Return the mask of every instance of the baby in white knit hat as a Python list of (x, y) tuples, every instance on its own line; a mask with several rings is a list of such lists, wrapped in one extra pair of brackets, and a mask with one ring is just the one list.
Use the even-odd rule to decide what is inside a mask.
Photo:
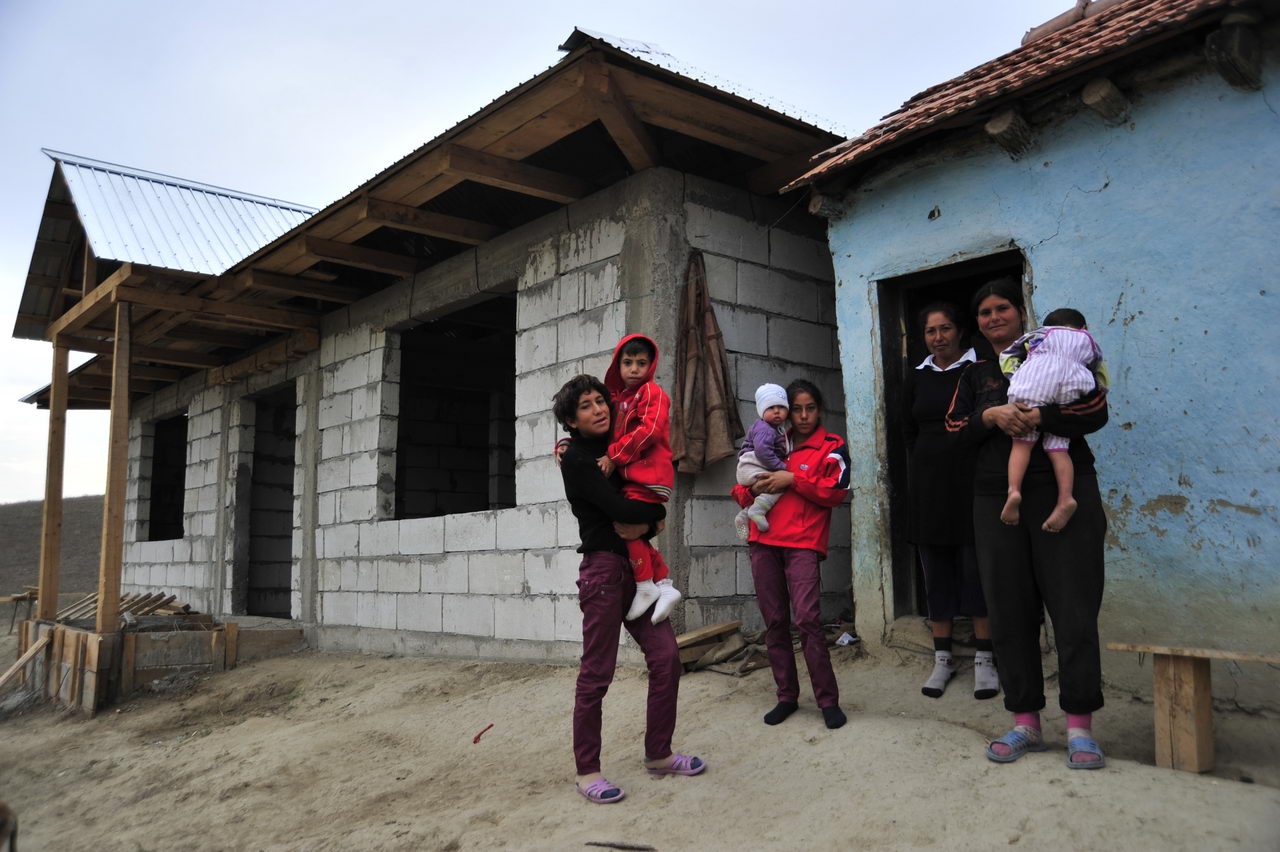
[[(786, 458), (790, 451), (789, 432), (789, 403), (786, 390), (778, 384), (766, 383), (757, 388), (755, 394), (756, 406), (759, 417), (748, 431), (739, 452), (737, 467), (737, 483), (749, 488), (759, 476), (769, 472), (786, 469)], [(764, 493), (755, 497), (752, 505), (740, 511), (735, 519), (735, 529), (740, 539), (746, 541), (749, 537), (749, 524), (754, 523), (761, 532), (769, 530), (766, 514), (782, 495)]]

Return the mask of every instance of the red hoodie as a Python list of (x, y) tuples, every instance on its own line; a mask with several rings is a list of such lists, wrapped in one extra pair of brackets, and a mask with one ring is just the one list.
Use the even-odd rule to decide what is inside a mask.
[[(644, 334), (626, 335), (618, 344), (605, 377), (605, 385), (610, 391), (615, 409), (613, 440), (606, 454), (618, 465), (625, 480), (632, 483), (666, 489), (668, 494), (674, 483), (674, 471), (670, 441), (670, 398), (653, 379), (658, 363), (658, 349), (653, 340)], [(619, 363), (624, 345), (635, 339), (645, 340), (652, 348), (654, 356), (643, 382), (628, 391), (621, 375)]]

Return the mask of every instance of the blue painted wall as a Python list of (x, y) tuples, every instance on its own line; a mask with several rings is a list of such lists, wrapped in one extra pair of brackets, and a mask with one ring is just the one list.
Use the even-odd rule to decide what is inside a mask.
[[(1108, 357), (1113, 379), (1110, 426), (1091, 439), (1111, 520), (1102, 637), (1280, 653), (1280, 202), (1280, 64), (1272, 51), (1262, 92), (1238, 92), (1205, 69), (1136, 93), (1127, 124), (1110, 126), (1084, 107), (1037, 129), (1037, 146), (1017, 161), (978, 135), (862, 181), (847, 198), (850, 210), (830, 227), (850, 440), (855, 450), (854, 565), (863, 633), (893, 619), (882, 464), (885, 443), (876, 281), (1014, 247), (1025, 253), (1032, 323), (1060, 305), (1082, 309)], [(1274, 670), (1247, 667), (1227, 672), (1266, 705), (1280, 703)], [(1120, 665), (1108, 654), (1108, 677)], [(1215, 694), (1235, 688), (1218, 682)]]

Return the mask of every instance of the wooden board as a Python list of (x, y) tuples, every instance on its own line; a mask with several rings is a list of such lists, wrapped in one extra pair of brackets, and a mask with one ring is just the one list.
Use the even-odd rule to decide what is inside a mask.
[(1154, 657), (1154, 682), (1156, 762), (1158, 766), (1199, 773), (1213, 769), (1214, 753), (1210, 661), (1206, 658), (1159, 654)]
[(677, 638), (677, 646), (681, 648), (703, 642), (709, 639), (716, 639), (741, 627), (742, 621), (733, 621), (731, 622), (709, 625), (681, 634)]
[(13, 665), (0, 676), (0, 687), (19, 671), (39, 653), (43, 649), (50, 644), (50, 637), (47, 635), (41, 637), (26, 650)]
[(1280, 664), (1280, 655), (1230, 651), (1215, 649), (1191, 648), (1137, 643), (1107, 642), (1105, 647), (1109, 650), (1193, 658), (1214, 659), (1271, 664)]

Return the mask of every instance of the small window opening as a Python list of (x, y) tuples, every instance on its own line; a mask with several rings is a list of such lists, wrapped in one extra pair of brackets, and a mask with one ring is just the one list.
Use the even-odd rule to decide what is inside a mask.
[(186, 414), (155, 422), (152, 446), (151, 473), (147, 495), (149, 524), (146, 540), (157, 541), (183, 538), (187, 432), (187, 419)]

